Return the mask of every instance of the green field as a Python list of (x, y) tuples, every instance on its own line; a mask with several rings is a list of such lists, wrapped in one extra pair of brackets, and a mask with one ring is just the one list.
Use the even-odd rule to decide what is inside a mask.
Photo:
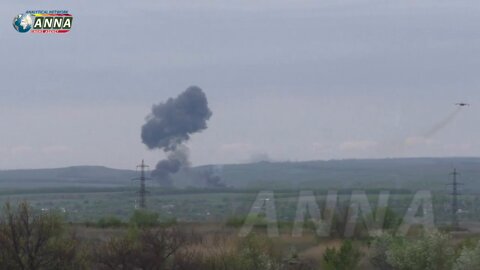
[[(198, 176), (202, 171), (209, 170), (212, 166), (195, 167), (174, 176), (175, 187), (167, 189), (162, 187), (154, 180), (148, 181), (147, 188), (149, 192), (147, 200), (148, 208), (160, 214), (161, 219), (166, 220), (174, 219), (187, 222), (223, 222), (232, 217), (241, 217), (248, 214), (259, 191), (264, 190), (274, 191), (278, 219), (282, 221), (293, 221), (296, 212), (299, 190), (311, 190), (316, 192), (318, 204), (322, 207), (327, 190), (335, 190), (339, 192), (339, 209), (347, 207), (352, 190), (363, 190), (368, 193), (372, 209), (376, 206), (378, 193), (383, 190), (391, 191), (389, 207), (401, 216), (409, 206), (414, 193), (420, 190), (432, 191), (436, 223), (441, 224), (448, 222), (450, 218), (449, 173), (455, 166), (462, 174), (459, 180), (464, 183), (459, 205), (461, 219), (469, 221), (476, 221), (480, 218), (479, 201), (476, 195), (480, 193), (480, 158), (406, 158), (401, 159), (334, 160), (330, 161), (288, 162), (261, 162), (257, 163), (215, 166), (227, 188), (208, 188)], [(96, 166), (81, 166), (55, 169), (20, 170), (0, 171), (0, 202), (27, 200), (37, 209), (45, 211), (61, 211), (69, 221), (76, 222), (95, 221), (106, 216), (113, 216), (126, 220), (138, 206), (138, 182), (130, 180), (138, 175), (138, 171), (120, 170)]]
[[(37, 210), (61, 212), (71, 222), (80, 223), (89, 221), (94, 222), (103, 217), (114, 216), (126, 221), (136, 208), (138, 197), (135, 189), (89, 189), (79, 190), (75, 188), (60, 188), (62, 189), (38, 190), (24, 190), (0, 195), (0, 204), (9, 201), (14, 202), (26, 200)], [(166, 191), (159, 188), (151, 188), (147, 200), (148, 209), (160, 214), (160, 219), (164, 221), (175, 219), (180, 222), (209, 222), (222, 223), (233, 217), (243, 217), (248, 214), (256, 198), (258, 191), (252, 190), (184, 190)], [(291, 190), (276, 190), (275, 195), (275, 203), (278, 220), (284, 222), (294, 222), (299, 193)], [(460, 197), (461, 219), (465, 221), (480, 221), (479, 197), (472, 195), (464, 195)], [(437, 224), (444, 224), (449, 222), (450, 216), (450, 196), (442, 193), (433, 193), (433, 202), (435, 213), (435, 220)], [(413, 193), (403, 191), (398, 193), (391, 193), (388, 206), (400, 216), (403, 216), (413, 197)], [(339, 190), (337, 209), (343, 209), (347, 207), (351, 194), (351, 190)], [(370, 204), (374, 210), (376, 206), (378, 194), (377, 190), (371, 190), (367, 192)], [(317, 203), (323, 208), (325, 199), (326, 190), (316, 190)]]

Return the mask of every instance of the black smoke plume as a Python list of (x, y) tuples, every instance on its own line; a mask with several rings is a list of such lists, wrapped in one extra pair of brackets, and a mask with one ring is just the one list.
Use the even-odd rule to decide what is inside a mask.
[(221, 166), (209, 166), (200, 171), (198, 177), (202, 180), (203, 180), (205, 187), (210, 188), (224, 188), (227, 186), (226, 185), (222, 180), (221, 174), (222, 168)]
[(206, 96), (200, 87), (192, 86), (188, 88), (176, 98), (169, 98), (166, 102), (153, 105), (151, 113), (146, 118), (146, 122), (142, 127), (142, 142), (150, 149), (160, 149), (167, 153), (167, 159), (160, 161), (152, 172), (152, 176), (163, 184), (172, 186), (170, 175), (176, 173), (183, 167), (189, 167), (188, 156), (188, 150), (182, 143), (188, 141), (192, 133), (199, 132), (207, 128), (207, 122), (213, 113), (209, 109)]
[(152, 178), (158, 180), (161, 185), (165, 187), (173, 187), (173, 182), (170, 175), (178, 172), (182, 168), (190, 166), (188, 148), (183, 145), (178, 145), (174, 151), (169, 151), (167, 158), (158, 162), (155, 167), (151, 174)]

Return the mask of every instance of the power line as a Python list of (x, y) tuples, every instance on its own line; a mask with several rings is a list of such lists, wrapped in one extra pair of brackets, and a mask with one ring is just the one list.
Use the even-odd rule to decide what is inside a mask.
[(140, 190), (138, 191), (140, 199), (139, 206), (140, 208), (145, 209), (146, 207), (146, 194), (147, 194), (145, 182), (145, 181), (150, 179), (145, 176), (145, 169), (149, 167), (149, 166), (144, 163), (144, 161), (143, 159), (140, 165), (137, 165), (137, 168), (140, 168), (140, 176), (141, 177), (132, 179), (133, 180), (139, 180), (140, 182)]
[(452, 185), (452, 191), (451, 196), (452, 194), (451, 211), (451, 223), (452, 229), (458, 229), (460, 228), (459, 224), (458, 215), (459, 211), (458, 204), (458, 196), (460, 195), (459, 191), (458, 186), (463, 184), (457, 181), (457, 176), (461, 175), (457, 171), (455, 167), (453, 171), (453, 172), (448, 175), (452, 175), (452, 183), (447, 185)]

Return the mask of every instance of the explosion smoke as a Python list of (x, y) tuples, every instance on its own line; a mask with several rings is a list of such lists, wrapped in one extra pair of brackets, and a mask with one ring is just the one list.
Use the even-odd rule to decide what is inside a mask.
[(169, 98), (166, 102), (153, 105), (151, 113), (146, 118), (146, 122), (142, 127), (142, 142), (150, 149), (160, 149), (168, 154), (167, 159), (159, 161), (152, 172), (152, 176), (163, 184), (168, 186), (172, 186), (170, 175), (176, 173), (183, 167), (189, 167), (189, 156), (188, 149), (182, 144), (190, 139), (191, 134), (202, 131), (207, 128), (207, 120), (211, 117), (212, 113), (208, 106), (207, 98), (204, 93), (199, 87), (193, 86), (188, 88), (176, 98)]
[(216, 165), (218, 166), (209, 166), (202, 171), (200, 171), (198, 177), (204, 181), (204, 183), (205, 187), (210, 188), (226, 188), (226, 184), (222, 181), (221, 173), (222, 175), (222, 166)]
[(158, 180), (162, 186), (170, 187), (174, 186), (170, 175), (176, 173), (183, 167), (190, 167), (188, 147), (182, 145), (178, 145), (174, 151), (169, 152), (167, 159), (162, 160), (157, 163), (154, 169), (151, 174), (152, 178)]

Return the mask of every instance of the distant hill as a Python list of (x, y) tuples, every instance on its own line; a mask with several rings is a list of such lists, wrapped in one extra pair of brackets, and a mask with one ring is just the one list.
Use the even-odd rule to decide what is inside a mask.
[[(393, 159), (361, 159), (295, 162), (262, 162), (247, 164), (238, 164), (194, 167), (187, 172), (182, 172), (174, 176), (174, 181), (177, 187), (204, 186), (204, 172), (213, 171), (222, 178), (222, 182), (231, 187), (246, 189), (254, 188), (269, 189), (306, 189), (310, 188), (321, 189), (370, 189), (375, 188), (380, 189), (387, 188), (447, 190), (448, 174), (456, 167), (461, 173), (460, 181), (465, 184), (465, 191), (472, 192), (480, 192), (480, 158), (397, 158)], [(133, 186), (131, 179), (138, 176), (134, 170), (121, 170), (98, 166), (76, 166), (72, 167), (53, 169), (14, 170), (0, 171), (0, 188), (6, 189), (27, 188), (77, 187), (124, 187)]]
[(93, 187), (116, 187), (129, 185), (131, 181), (136, 175), (136, 171), (114, 169), (101, 166), (73, 166), (73, 167), (46, 169), (5, 170), (0, 172), (0, 187), (15, 188), (54, 187), (78, 186)]
[(394, 158), (390, 159), (360, 159), (300, 162), (262, 162), (251, 164), (227, 165), (223, 167), (223, 176), (227, 184), (234, 187), (283, 188), (292, 188), (296, 189), (303, 188), (365, 189), (378, 188), (424, 189), (447, 190), (446, 184), (449, 183), (449, 173), (455, 168), (462, 173), (459, 180), (465, 184), (465, 189), (469, 191), (475, 190), (480, 192), (480, 158)]

